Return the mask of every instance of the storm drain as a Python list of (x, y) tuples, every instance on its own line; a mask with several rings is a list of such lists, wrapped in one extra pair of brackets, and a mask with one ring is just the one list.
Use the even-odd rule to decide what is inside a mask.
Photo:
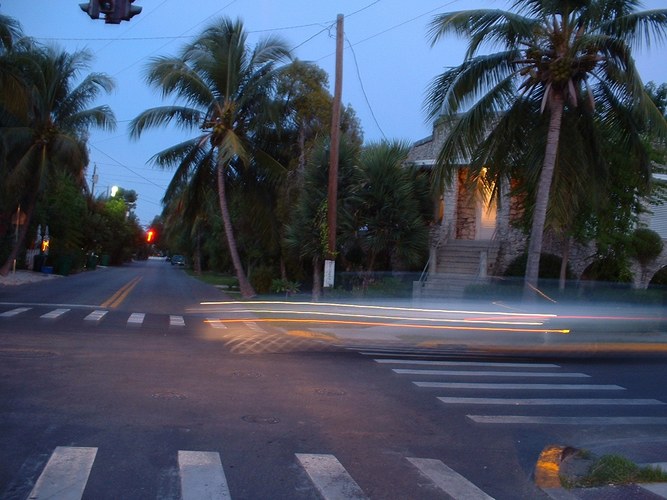
[(151, 397), (154, 399), (163, 400), (183, 400), (187, 397), (183, 394), (171, 391), (165, 391), (163, 392), (159, 392), (153, 393)]
[(280, 418), (270, 416), (248, 415), (244, 415), (241, 419), (247, 423), (264, 424), (276, 424), (280, 422)]
[(342, 396), (346, 394), (346, 391), (340, 389), (324, 388), (316, 388), (314, 392), (319, 395), (328, 396)]

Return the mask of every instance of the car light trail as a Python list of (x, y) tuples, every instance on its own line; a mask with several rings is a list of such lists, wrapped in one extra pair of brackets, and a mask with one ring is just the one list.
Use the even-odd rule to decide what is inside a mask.
[(569, 334), (571, 330), (565, 329), (558, 329), (497, 327), (440, 325), (434, 324), (425, 325), (421, 324), (393, 323), (347, 320), (323, 319), (283, 318), (238, 318), (230, 319), (226, 318), (224, 319), (208, 319), (204, 321), (209, 324), (216, 323), (245, 323), (249, 321), (260, 323), (258, 322), (313, 324), (322, 324), (362, 326), (379, 326), (395, 328), (430, 329), (446, 330), (469, 331), (500, 332), (535, 333), (540, 333)]

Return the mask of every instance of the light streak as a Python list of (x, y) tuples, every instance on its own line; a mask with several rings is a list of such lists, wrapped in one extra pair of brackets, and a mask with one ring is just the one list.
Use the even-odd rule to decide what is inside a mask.
[(470, 323), (514, 325), (539, 326), (544, 322), (512, 321), (506, 321), (490, 319), (468, 319), (464, 318), (460, 319), (438, 318), (413, 317), (401, 316), (374, 315), (313, 311), (285, 310), (263, 309), (247, 309), (229, 309), (224, 312), (233, 313), (254, 313), (277, 314), (287, 314), (334, 317), (345, 317), (371, 319), (392, 320), (424, 322)]
[(316, 319), (290, 318), (242, 318), (230, 319), (227, 318), (223, 319), (208, 319), (204, 321), (207, 323), (244, 323), (249, 321), (256, 322), (260, 322), (314, 324), (319, 324), (324, 323), (338, 325), (371, 326), (379, 326), (395, 328), (431, 329), (448, 330), (499, 332), (536, 333), (546, 333), (569, 334), (571, 330), (565, 329), (542, 329), (526, 328), (476, 327), (471, 326), (433, 325), (425, 325), (401, 323), (392, 323), (363, 321), (324, 319), (320, 320)]

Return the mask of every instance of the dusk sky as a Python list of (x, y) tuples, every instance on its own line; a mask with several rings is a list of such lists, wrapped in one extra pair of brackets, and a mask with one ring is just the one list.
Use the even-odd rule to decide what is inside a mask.
[[(451, 37), (431, 48), (426, 36), (426, 26), (437, 13), (474, 8), (507, 8), (510, 3), (499, 0), (419, 0), (412, 2), (401, 0), (284, 0), (280, 2), (265, 0), (135, 0), (143, 10), (129, 22), (113, 25), (91, 20), (79, 7), (80, 0), (0, 0), (0, 12), (18, 20), (26, 34), (45, 44), (54, 44), (69, 50), (87, 48), (95, 55), (90, 71), (108, 73), (116, 82), (116, 91), (98, 101), (111, 106), (119, 123), (114, 133), (92, 131), (89, 142), (91, 162), (87, 176), (90, 183), (95, 163), (99, 178), (95, 191), (99, 196), (114, 185), (137, 191), (139, 197), (136, 212), (142, 225), (147, 226), (161, 211), (161, 198), (172, 174), (151, 166), (150, 159), (155, 153), (192, 135), (174, 130), (151, 130), (138, 141), (129, 140), (128, 122), (145, 109), (163, 104), (161, 97), (144, 83), (145, 66), (151, 57), (173, 54), (218, 17), (240, 18), (249, 34), (250, 46), (266, 34), (279, 35), (294, 48), (295, 58), (314, 62), (330, 74), (331, 91), (333, 87), (336, 15), (344, 14), (346, 39), (344, 57), (343, 103), (354, 108), (361, 122), (366, 142), (387, 138), (415, 141), (430, 135), (432, 125), (426, 122), (423, 107), (425, 90), (430, 81), (445, 68), (462, 63), (464, 42)], [(643, 81), (667, 82), (667, 43), (635, 54)], [(667, 0), (645, 0), (644, 9), (667, 8)]]

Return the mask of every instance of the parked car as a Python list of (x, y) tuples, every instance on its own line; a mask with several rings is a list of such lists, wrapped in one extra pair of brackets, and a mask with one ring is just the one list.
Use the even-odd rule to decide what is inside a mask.
[(184, 266), (185, 264), (185, 260), (183, 255), (180, 255), (176, 254), (178, 255), (173, 255), (171, 258), (171, 264), (174, 265)]

